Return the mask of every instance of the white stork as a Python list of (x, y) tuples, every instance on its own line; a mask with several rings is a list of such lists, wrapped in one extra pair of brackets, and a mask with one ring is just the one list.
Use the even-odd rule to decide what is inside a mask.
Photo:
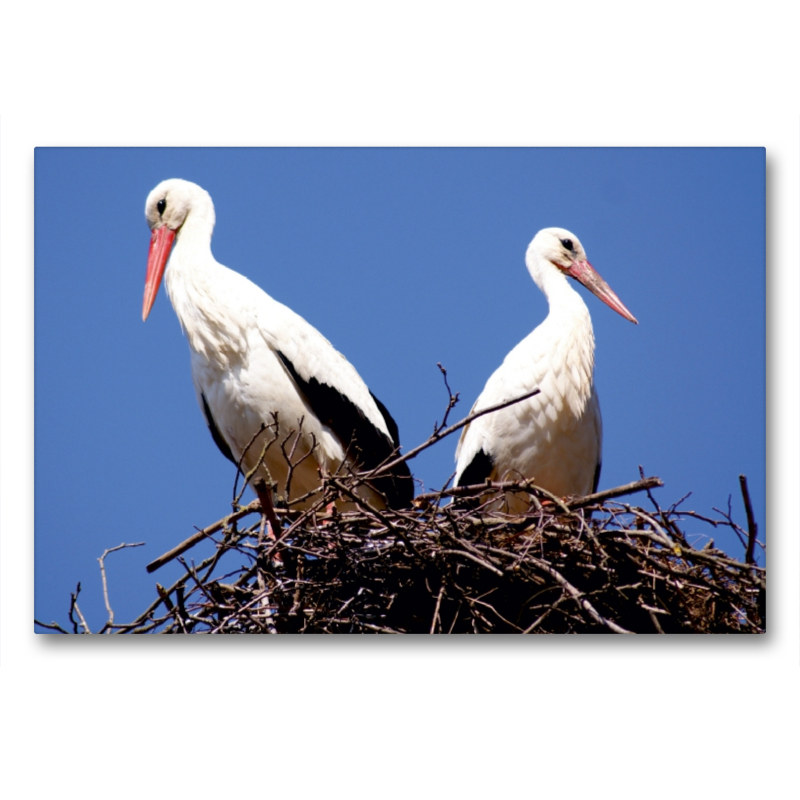
[[(511, 350), (500, 367), (490, 377), (472, 409), (473, 412), (524, 395), (538, 388), (539, 394), (501, 410), (479, 417), (464, 428), (456, 452), (456, 486), (476, 485), (487, 480), (528, 480), (558, 496), (584, 495), (596, 490), (601, 467), (602, 424), (597, 392), (593, 382), (594, 338), (589, 311), (566, 277), (574, 278), (627, 320), (638, 322), (590, 264), (578, 237), (562, 228), (546, 228), (537, 233), (526, 252), (526, 265), (532, 277), (549, 302), (549, 315), (536, 329)], [(522, 513), (529, 505), (526, 495), (513, 494), (506, 497), (509, 512)]]
[[(143, 307), (143, 320), (151, 311), (167, 261), (166, 289), (189, 344), (193, 380), (198, 402), (214, 440), (223, 454), (247, 473), (255, 467), (267, 442), (274, 438), (263, 461), (280, 494), (285, 495), (289, 468), (281, 443), (294, 462), (314, 450), (292, 473), (288, 499), (294, 499), (320, 488), (320, 468), (332, 475), (342, 464), (368, 471), (382, 462), (399, 447), (397, 426), (387, 410), (369, 390), (352, 365), (315, 328), (242, 275), (216, 262), (210, 250), (215, 214), (211, 197), (199, 185), (175, 178), (161, 183), (147, 197), (145, 212), (151, 235)], [(362, 487), (360, 496), (378, 507), (408, 507), (413, 497), (413, 482), (405, 462), (393, 474)], [(263, 424), (268, 427), (254, 439)]]

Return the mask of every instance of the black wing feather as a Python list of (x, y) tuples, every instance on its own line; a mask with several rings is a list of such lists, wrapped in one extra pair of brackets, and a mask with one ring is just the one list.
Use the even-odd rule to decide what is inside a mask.
[(593, 482), (592, 494), (596, 493), (598, 488), (601, 470), (602, 464), (599, 460), (598, 462), (595, 471), (594, 475)]
[[(391, 434), (390, 439), (368, 420), (359, 407), (337, 389), (312, 377), (307, 380), (300, 376), (293, 364), (279, 349), (277, 354), (306, 399), (313, 412), (322, 422), (333, 430), (347, 452), (356, 459), (363, 470), (371, 470), (387, 459), (398, 445), (398, 428), (385, 406), (373, 396)], [(386, 496), (389, 508), (406, 508), (411, 505), (414, 489), (409, 466), (403, 461), (391, 474), (373, 481), (374, 488)]]
[(476, 485), (484, 482), (490, 477), (494, 464), (494, 459), (481, 448), (475, 455), (458, 479), (456, 486), (467, 486)]
[(399, 437), (399, 430), (395, 421), (383, 403), (370, 391), (370, 395), (377, 406), (386, 424), (395, 448), (400, 446)]
[[(469, 486), (483, 483), (490, 477), (494, 464), (494, 459), (481, 448), (476, 454), (461, 474), (457, 480), (455, 486)], [(477, 508), (480, 504), (480, 499), (476, 497), (469, 498), (461, 498), (454, 502), (457, 506), (465, 508)]]
[(236, 465), (237, 463), (233, 456), (232, 451), (222, 436), (214, 420), (205, 395), (201, 393), (202, 406), (204, 415), (211, 434), (214, 441), (223, 455)]

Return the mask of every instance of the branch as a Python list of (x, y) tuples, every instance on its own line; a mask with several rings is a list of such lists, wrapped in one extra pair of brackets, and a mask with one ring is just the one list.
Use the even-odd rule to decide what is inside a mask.
[(446, 426), (450, 412), (455, 406), (459, 400), (459, 393), (453, 394), (448, 382), (446, 369), (437, 361), (437, 366), (441, 372), (448, 395), (448, 405), (443, 418), (441, 425), (434, 424), (434, 432), (437, 432)]
[(261, 510), (260, 500), (255, 500), (246, 506), (194, 534), (169, 551), (148, 564), (146, 569), (148, 573), (152, 573), (162, 566), (188, 550), (199, 542), (209, 537), (231, 523), (243, 517)]
[(111, 553), (125, 548), (143, 546), (144, 542), (136, 543), (123, 543), (115, 547), (105, 550), (103, 554), (98, 559), (100, 567), (105, 605), (109, 616), (107, 623), (99, 633), (103, 633), (113, 625), (114, 614), (109, 602), (107, 581), (104, 561), (106, 556)]
[(413, 459), (421, 452), (480, 417), (519, 403), (540, 393), (538, 388), (526, 394), (511, 400), (503, 402), (470, 414), (459, 422), (442, 430), (435, 431), (427, 441), (401, 456), (387, 463), (380, 465), (368, 474), (373, 477), (377, 474), (390, 471), (403, 462)]
[(663, 482), (657, 477), (644, 478), (644, 479), (614, 488), (588, 495), (566, 503), (570, 509), (576, 509), (595, 504), (601, 504), (610, 499), (646, 490), (663, 486)]
[(81, 591), (81, 584), (78, 582), (75, 593), (71, 593), (71, 601), (69, 613), (69, 616), (73, 626), (74, 633), (78, 634), (78, 623), (74, 620), (73, 611), (77, 612), (82, 626), (87, 634), (91, 634), (91, 631), (77, 603), (77, 599)]
[(755, 521), (748, 489), (746, 475), (740, 475), (739, 479), (746, 512), (748, 527), (748, 540), (746, 552), (745, 563), (750, 564), (755, 564), (754, 554), (757, 532), (757, 526)]

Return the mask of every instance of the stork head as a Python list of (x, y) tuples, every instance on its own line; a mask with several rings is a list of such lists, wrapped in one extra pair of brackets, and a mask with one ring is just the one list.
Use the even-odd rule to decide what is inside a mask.
[(188, 227), (205, 231), (209, 241), (215, 222), (214, 208), (209, 194), (197, 184), (179, 179), (170, 179), (162, 182), (151, 191), (146, 202), (145, 215), (152, 233), (148, 258), (143, 307), (143, 320), (147, 319), (156, 297), (173, 244), (183, 230)]
[(546, 274), (555, 268), (562, 274), (577, 280), (611, 308), (630, 321), (638, 324), (637, 320), (628, 310), (609, 286), (588, 262), (584, 249), (577, 237), (565, 229), (552, 227), (540, 230), (529, 245), (526, 255), (526, 265), (535, 282), (542, 288)]

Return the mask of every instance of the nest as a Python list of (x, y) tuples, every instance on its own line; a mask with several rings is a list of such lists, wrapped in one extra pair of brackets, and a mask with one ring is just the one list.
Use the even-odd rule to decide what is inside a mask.
[[(329, 479), (317, 503), (305, 511), (272, 510), (272, 537), (258, 500), (198, 534), (151, 565), (152, 569), (178, 556), (186, 572), (170, 589), (158, 586), (158, 599), (131, 624), (107, 626), (107, 632), (132, 633), (654, 633), (762, 633), (765, 628), (765, 570), (751, 562), (755, 530), (745, 533), (726, 512), (713, 519), (674, 507), (660, 509), (649, 490), (662, 482), (652, 478), (567, 503), (527, 484), (482, 485), (418, 496), (415, 509), (400, 511), (376, 510), (362, 503), (356, 512), (338, 513), (330, 508), (332, 501), (355, 497), (351, 479)], [(722, 525), (735, 530), (751, 558), (739, 562), (714, 547), (711, 539), (697, 532)], [(517, 517), (486, 510), (505, 490), (528, 491), (532, 502), (529, 513)], [(217, 542), (215, 554), (194, 566), (178, 554), (209, 537)], [(619, 497), (645, 490), (653, 508), (648, 510), (620, 501)], [(258, 521), (242, 529), (243, 518), (258, 513)], [(706, 539), (700, 550), (688, 540)]]
[[(130, 624), (116, 624), (108, 597), (104, 560), (110, 552), (135, 545), (121, 544), (99, 558), (108, 618), (100, 633), (763, 633), (765, 629), (765, 569), (756, 565), (757, 532), (744, 475), (740, 479), (747, 520), (747, 532), (733, 521), (729, 507), (711, 517), (680, 509), (681, 502), (662, 509), (649, 491), (662, 483), (654, 477), (581, 498), (561, 499), (528, 482), (460, 487), (416, 496), (412, 510), (376, 510), (358, 497), (359, 484), (375, 480), (480, 416), (524, 399), (520, 398), (475, 413), (447, 428), (447, 417), (457, 400), (447, 387), (450, 401), (442, 422), (425, 443), (367, 473), (327, 475), (320, 491), (281, 508), (263, 480), (247, 475), (260, 499), (244, 507), (237, 506), (241, 495), (235, 496), (233, 513), (186, 540), (147, 566), (150, 572), (177, 558), (186, 571), (169, 589), (156, 583), (157, 599)], [(712, 535), (721, 525), (737, 533), (745, 552), (741, 562), (714, 547)], [(512, 516), (501, 512), (507, 492), (528, 494), (529, 512)], [(197, 565), (183, 555), (206, 539), (215, 541), (215, 553)], [(74, 633), (90, 632), (77, 604), (79, 585), (68, 611)], [(648, 510), (623, 502), (622, 498), (646, 491)], [(67, 634), (57, 623), (38, 625)], [(336, 502), (357, 510), (337, 512)], [(255, 523), (241, 527), (249, 515), (257, 515)]]

